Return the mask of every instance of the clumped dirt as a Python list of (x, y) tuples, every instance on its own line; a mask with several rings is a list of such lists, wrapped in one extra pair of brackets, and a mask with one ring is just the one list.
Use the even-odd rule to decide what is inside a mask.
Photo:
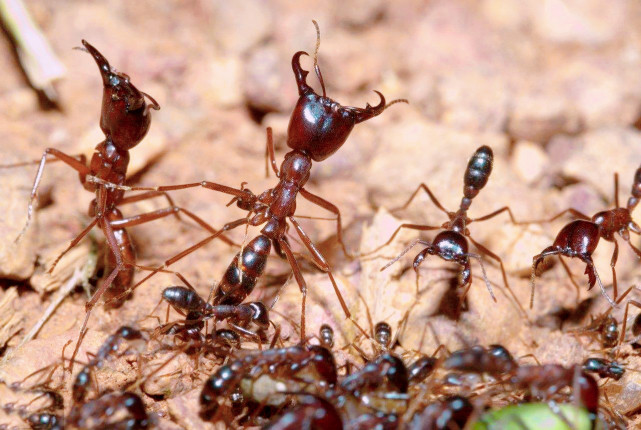
[[(392, 215), (389, 210), (403, 204), (421, 182), (428, 184), (446, 208), (456, 210), (461, 199), (464, 167), (479, 145), (490, 145), (496, 154), (493, 175), (470, 209), (473, 218), (509, 204), (517, 220), (546, 218), (570, 206), (590, 214), (613, 206), (613, 173), (620, 173), (620, 202), (626, 202), (634, 173), (641, 162), (641, 25), (641, 4), (635, 1), (571, 0), (296, 1), (86, 2), (50, 2), (35, 0), (27, 5), (69, 71), (59, 85), (61, 111), (43, 111), (23, 78), (6, 40), (0, 41), (0, 119), (2, 164), (39, 158), (48, 145), (72, 154), (90, 154), (102, 137), (98, 124), (102, 88), (94, 61), (73, 48), (85, 38), (163, 107), (154, 114), (150, 133), (132, 153), (131, 184), (164, 185), (209, 180), (237, 187), (244, 181), (256, 193), (275, 185), (274, 177), (264, 178), (265, 126), (273, 126), (278, 160), (287, 152), (285, 141), (288, 117), (298, 96), (289, 61), (297, 50), (314, 51), (316, 34), (310, 20), (319, 21), (322, 37), (319, 60), (329, 95), (344, 104), (360, 106), (377, 101), (373, 88), (392, 98), (408, 98), (409, 105), (399, 104), (355, 129), (347, 143), (332, 157), (315, 165), (307, 188), (333, 202), (342, 210), (350, 252), (367, 252), (385, 241), (403, 221), (440, 226), (446, 219), (422, 193), (407, 210)], [(451, 350), (474, 344), (501, 343), (517, 356), (531, 354), (543, 363), (575, 364), (594, 354), (599, 345), (569, 333), (609, 307), (596, 288), (588, 292), (582, 264), (568, 262), (581, 287), (578, 294), (558, 263), (538, 277), (534, 306), (525, 320), (505, 290), (497, 265), (486, 264), (498, 301), (492, 302), (476, 264), (464, 311), (457, 316), (448, 300), (456, 271), (433, 256), (421, 268), (418, 290), (409, 255), (383, 272), (379, 270), (416, 237), (431, 238), (408, 230), (373, 257), (348, 260), (337, 247), (333, 221), (303, 219), (303, 227), (328, 258), (350, 309), (361, 326), (387, 320), (405, 351), (430, 354), (442, 343)], [(63, 285), (99, 251), (103, 238), (97, 231), (51, 276), (44, 274), (53, 257), (87, 224), (86, 210), (93, 196), (82, 189), (74, 172), (57, 162), (46, 167), (34, 222), (20, 242), (13, 243), (26, 219), (27, 202), (36, 166), (0, 170), (0, 277), (0, 340), (3, 351), (0, 378), (7, 385), (59, 360), (66, 341), (77, 337), (87, 296), (80, 287), (67, 296), (32, 341), (20, 344)], [(550, 244), (568, 217), (544, 225), (514, 226), (503, 216), (470, 226), (472, 236), (504, 259), (511, 286), (521, 304), (528, 306), (531, 257)], [(162, 428), (200, 428), (196, 401), (203, 380), (214, 368), (198, 368), (187, 357), (174, 360), (162, 373), (184, 376), (154, 380), (145, 399)], [(96, 307), (79, 358), (97, 350), (104, 339), (123, 323), (154, 329), (165, 308), (156, 309), (163, 288), (180, 283), (174, 276), (161, 274), (142, 285), (122, 308), (109, 312)], [(372, 347), (344, 317), (327, 276), (304, 265), (310, 292), (307, 317), (309, 333), (316, 333), (323, 322), (335, 328), (339, 362), (363, 362), (355, 350), (343, 347), (356, 343), (367, 352)], [(156, 265), (207, 235), (203, 229), (169, 218), (132, 228), (140, 265)], [(216, 241), (173, 265), (206, 297), (238, 250)], [(218, 227), (245, 214), (234, 207), (226, 207), (229, 197), (201, 189), (171, 193), (176, 202)], [(604, 381), (613, 408), (633, 421), (641, 403), (641, 373), (628, 371), (622, 381)], [(299, 320), (301, 295), (294, 280), (285, 284), (272, 315), (288, 345), (299, 340), (291, 321)], [(639, 283), (638, 259), (622, 240), (617, 272), (620, 291)], [(124, 359), (112, 364), (100, 387), (123, 386), (137, 379), (136, 367)], [(611, 285), (611, 243), (603, 242), (593, 257), (605, 285)], [(266, 279), (287, 280), (287, 265), (275, 258), (269, 261)], [(166, 201), (158, 199), (125, 206), (126, 215), (162, 208)], [(323, 218), (330, 215), (301, 200), (299, 213)], [(258, 287), (250, 298), (273, 299), (276, 290)], [(637, 359), (622, 351), (621, 361), (632, 369), (640, 366)], [(245, 234), (242, 230), (229, 235), (241, 243)], [(623, 304), (611, 313), (622, 322)], [(640, 300), (636, 289), (627, 297)], [(640, 311), (631, 307), (630, 320)]]

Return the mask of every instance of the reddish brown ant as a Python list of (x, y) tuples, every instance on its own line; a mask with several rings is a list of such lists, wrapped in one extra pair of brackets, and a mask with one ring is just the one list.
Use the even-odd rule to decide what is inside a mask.
[[(124, 187), (119, 184), (109, 184), (105, 181), (98, 181), (116, 189), (151, 191), (167, 191), (201, 187), (232, 195), (238, 207), (249, 212), (247, 216), (224, 225), (220, 231), (169, 259), (160, 267), (132, 287), (132, 290), (158, 272), (213, 240), (225, 232), (242, 225), (260, 226), (264, 224), (260, 234), (249, 245), (260, 244), (260, 251), (267, 255), (273, 245), (276, 252), (287, 259), (303, 295), (301, 311), (301, 341), (305, 339), (305, 308), (307, 293), (307, 286), (298, 263), (286, 236), (289, 221), (311, 255), (311, 262), (328, 275), (346, 317), (354, 321), (335, 280), (329, 264), (305, 232), (295, 217), (296, 201), (298, 194), (312, 203), (336, 215), (338, 240), (346, 254), (348, 254), (342, 236), (341, 213), (334, 204), (312, 193), (304, 188), (309, 178), (313, 162), (320, 162), (332, 155), (344, 144), (355, 125), (380, 115), (390, 105), (404, 100), (396, 100), (387, 104), (383, 95), (379, 91), (380, 103), (373, 107), (367, 104), (365, 108), (346, 107), (326, 96), (325, 86), (317, 61), (317, 55), (320, 39), (318, 24), (314, 21), (317, 31), (317, 45), (314, 57), (314, 68), (321, 85), (323, 95), (318, 95), (306, 82), (308, 71), (303, 70), (299, 59), (308, 53), (301, 51), (295, 53), (292, 59), (292, 67), (298, 88), (299, 98), (290, 119), (287, 135), (287, 144), (291, 150), (285, 157), (279, 170), (276, 163), (271, 128), (267, 129), (267, 152), (271, 166), (279, 181), (276, 186), (258, 195), (245, 188), (238, 189), (207, 181), (178, 185), (154, 187)], [(264, 263), (242, 262), (244, 272), (250, 272), (246, 279), (238, 268), (233, 270), (234, 285), (248, 282), (253, 287), (258, 276), (252, 276), (252, 272), (264, 268)], [(234, 294), (244, 293), (246, 289), (234, 290)], [(225, 289), (221, 284), (220, 292)]]
[(496, 378), (512, 374), (518, 365), (507, 349), (500, 345), (491, 345), (486, 348), (478, 345), (470, 348), (453, 352), (443, 363), (443, 368), (447, 369), (467, 372), (486, 373)]
[(178, 310), (185, 311), (192, 315), (192, 320), (196, 319), (202, 321), (212, 318), (219, 320), (228, 319), (229, 326), (241, 333), (253, 337), (261, 338), (259, 334), (249, 330), (246, 327), (250, 322), (255, 324), (260, 330), (264, 330), (268, 328), (269, 324), (269, 314), (267, 309), (262, 302), (253, 302), (234, 305), (228, 305), (224, 304), (212, 305), (208, 303), (203, 299), (193, 290), (180, 286), (167, 287), (163, 292), (163, 298), (173, 307)]
[[(296, 379), (315, 388), (334, 385), (337, 381), (337, 375), (336, 366), (332, 354), (322, 346), (311, 345), (306, 347), (294, 346), (285, 348), (265, 350), (258, 354), (249, 355), (222, 367), (206, 381), (200, 396), (201, 417), (206, 420), (210, 420), (215, 416), (219, 406), (218, 399), (230, 395), (237, 390), (244, 378), (256, 379), (267, 371), (271, 376), (276, 376), (282, 373), (291, 379), (292, 375), (296, 375)], [(305, 377), (305, 373), (311, 371), (310, 379)]]
[(439, 401), (427, 405), (423, 411), (416, 414), (411, 421), (408, 428), (413, 430), (426, 429), (440, 430), (453, 429), (462, 429), (467, 428), (466, 425), (474, 412), (475, 408), (466, 397), (458, 396), (452, 396)]
[(551, 246), (547, 247), (540, 253), (533, 257), (531, 284), (531, 293), (530, 308), (533, 303), (536, 272), (538, 266), (547, 256), (556, 255), (577, 258), (586, 264), (585, 274), (588, 276), (589, 290), (598, 282), (600, 288), (603, 295), (614, 308), (615, 303), (606, 292), (592, 259), (592, 254), (596, 249), (601, 238), (615, 244), (610, 265), (612, 269), (614, 300), (618, 297), (616, 272), (615, 268), (618, 257), (619, 248), (615, 237), (615, 233), (625, 240), (637, 256), (641, 257), (641, 251), (630, 242), (630, 231), (637, 234), (641, 234), (641, 227), (634, 222), (631, 215), (641, 197), (641, 168), (638, 168), (635, 174), (630, 197), (625, 208), (619, 207), (618, 174), (614, 174), (614, 192), (615, 208), (597, 213), (590, 217), (572, 208), (565, 210), (544, 222), (550, 222), (560, 217), (566, 213), (569, 213), (578, 219), (571, 222), (561, 229)]
[[(123, 190), (105, 186), (100, 182), (124, 185), (130, 156), (129, 151), (143, 140), (149, 129), (151, 121), (150, 109), (159, 110), (160, 106), (151, 96), (138, 90), (131, 82), (128, 75), (116, 71), (99, 51), (86, 41), (82, 39), (83, 49), (96, 60), (103, 82), (103, 94), (100, 126), (106, 139), (98, 144), (88, 166), (84, 154), (76, 158), (54, 148), (47, 148), (43, 153), (32, 189), (26, 223), (17, 240), (21, 237), (28, 227), (32, 218), (34, 203), (48, 156), (53, 156), (78, 172), (80, 181), (85, 189), (96, 194), (96, 198), (90, 203), (89, 215), (92, 219), (88, 226), (72, 240), (68, 247), (59, 255), (49, 270), (50, 274), (60, 259), (97, 225), (103, 231), (109, 250), (105, 254), (105, 277), (86, 305), (86, 314), (71, 361), (72, 366), (86, 330), (91, 311), (102, 296), (111, 307), (120, 306), (127, 295), (132, 282), (135, 264), (135, 250), (126, 228), (172, 215), (178, 217), (182, 213), (210, 232), (217, 231), (190, 211), (176, 206), (165, 191), (152, 191), (125, 198)], [(170, 207), (143, 214), (125, 218), (117, 207), (164, 195), (169, 202)], [(4, 167), (14, 167), (28, 164), (22, 163)], [(145, 97), (150, 100), (150, 104), (146, 103)], [(226, 238), (222, 240), (232, 243)]]
[[(73, 427), (78, 428), (112, 428), (116, 429), (123, 428), (134, 430), (147, 428), (151, 425), (149, 416), (142, 400), (137, 394), (130, 392), (116, 392), (112, 393), (108, 393), (100, 397), (74, 407), (70, 412), (65, 422)], [(129, 415), (123, 418), (118, 412), (121, 411), (125, 412)], [(114, 415), (118, 421), (109, 421)]]
[[(449, 220), (440, 226), (434, 226), (415, 224), (401, 224), (384, 244), (375, 249), (372, 253), (391, 243), (399, 232), (403, 229), (410, 229), (422, 231), (441, 230), (431, 242), (417, 239), (404, 249), (400, 254), (380, 270), (384, 270), (397, 261), (418, 244), (426, 246), (414, 259), (413, 266), (418, 275), (418, 269), (428, 255), (436, 255), (447, 261), (452, 261), (463, 267), (461, 275), (461, 288), (464, 288), (463, 298), (471, 285), (471, 271), (470, 258), (478, 260), (481, 268), (486, 286), (492, 298), (496, 301), (490, 282), (487, 277), (481, 256), (485, 255), (496, 261), (500, 266), (505, 287), (509, 292), (522, 314), (526, 315), (525, 311), (509, 285), (504, 265), (500, 257), (472, 238), (468, 227), (471, 223), (490, 219), (504, 212), (508, 213), (512, 222), (517, 224), (509, 207), (506, 206), (479, 218), (468, 218), (467, 213), (473, 200), (486, 184), (491, 174), (493, 162), (493, 153), (491, 148), (487, 146), (481, 146), (475, 152), (469, 161), (464, 176), (463, 196), (458, 212), (447, 211), (438, 200), (426, 184), (422, 183), (403, 206), (395, 210), (402, 210), (408, 207), (421, 189), (425, 191), (434, 205), (448, 216)], [(480, 253), (481, 254), (469, 253), (468, 238)]]
[(343, 421), (337, 409), (329, 402), (321, 397), (309, 394), (297, 395), (297, 406), (276, 419), (268, 425), (263, 428), (266, 430), (286, 430), (309, 429), (324, 429), (343, 430)]

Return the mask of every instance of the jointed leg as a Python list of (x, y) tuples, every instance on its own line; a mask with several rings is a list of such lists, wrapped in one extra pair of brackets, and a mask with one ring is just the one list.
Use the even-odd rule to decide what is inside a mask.
[(48, 271), (49, 274), (52, 274), (55, 268), (63, 256), (81, 241), (98, 222), (99, 218), (95, 217), (90, 224), (73, 239), (65, 250), (57, 256), (55, 260)]
[(562, 251), (558, 249), (552, 247), (548, 247), (539, 254), (534, 256), (533, 259), (531, 275), (531, 287), (530, 308), (534, 307), (533, 306), (534, 294), (536, 274), (536, 270), (539, 264), (544, 261), (545, 258), (552, 255), (561, 255)]
[[(431, 243), (420, 239), (416, 239), (410, 243), (400, 254), (380, 269), (381, 272), (386, 269), (397, 261), (401, 258), (407, 253), (415, 246), (419, 244), (431, 247), (432, 245)], [(418, 272), (418, 267), (422, 262), (425, 255), (424, 252), (429, 253), (429, 250), (424, 250), (415, 257), (414, 262), (414, 270)]]
[(302, 294), (301, 319), (301, 332), (300, 339), (301, 343), (306, 343), (305, 332), (305, 312), (307, 293), (307, 285), (303, 277), (299, 266), (295, 258), (291, 249), (287, 243), (280, 238), (278, 241), (282, 250), (283, 250), (292, 269), (293, 274), (298, 284)]
[(47, 159), (47, 156), (50, 154), (62, 161), (74, 169), (82, 175), (87, 175), (90, 173), (90, 169), (85, 165), (85, 157), (81, 155), (81, 161), (56, 149), (52, 148), (47, 148), (44, 152), (41, 159), (34, 182), (31, 193), (28, 207), (27, 220), (25, 225), (16, 239), (17, 242), (25, 233), (31, 221), (33, 213), (33, 204), (36, 197), (39, 186)]
[(469, 236), (468, 237), (473, 244), (482, 254), (486, 255), (494, 260), (499, 263), (502, 274), (503, 281), (506, 288), (509, 292), (524, 317), (527, 318), (527, 315), (524, 309), (514, 293), (508, 282), (507, 276), (502, 259), (487, 248), (479, 243)]
[(271, 164), (271, 167), (277, 177), (279, 177), (279, 170), (275, 158), (275, 154), (274, 149), (272, 128), (267, 126), (266, 133), (267, 133), (265, 158), (266, 164), (265, 169), (266, 167), (266, 177), (269, 177), (269, 164)]
[(329, 265), (323, 256), (313, 243), (293, 216), (290, 216), (289, 218), (302, 241), (311, 254), (313, 263), (321, 270), (327, 274), (332, 284), (333, 288), (342, 308), (346, 318), (350, 319), (355, 326), (363, 333), (367, 336), (367, 332), (354, 320), (347, 306), (335, 280)]
[(394, 212), (406, 209), (417, 195), (421, 189), (425, 191), (434, 205), (444, 213), (449, 215), (449, 213), (442, 205), (429, 188), (425, 183), (421, 183), (417, 188), (412, 194), (405, 204), (397, 208), (391, 209), (391, 212)]
[(615, 208), (619, 208), (619, 182), (618, 173), (614, 172), (614, 196)]
[[(468, 253), (467, 256), (475, 259), (479, 262), (481, 269), (483, 277), (485, 283), (489, 293), (494, 302), (497, 302), (496, 298), (493, 292), (491, 284), (487, 276), (483, 261), (480, 255), (471, 253)], [(520, 304), (517, 300), (517, 303), (522, 312), (525, 313)], [(517, 299), (512, 295), (515, 301)], [(471, 286), (471, 279), (469, 283)], [(509, 289), (509, 285), (507, 288)]]
[(87, 176), (87, 181), (102, 185), (109, 189), (115, 189), (127, 191), (159, 191), (164, 192), (198, 187), (202, 187), (208, 189), (239, 197), (247, 197), (247, 192), (239, 189), (230, 187), (212, 182), (208, 181), (166, 186), (146, 187), (121, 185), (112, 183), (93, 176)]
[(618, 243), (617, 243), (616, 239), (613, 239), (614, 245), (614, 249), (610, 265), (612, 270), (613, 284), (613, 290), (614, 300), (616, 301), (618, 296), (617, 277), (615, 268), (618, 257), (619, 249)]
[(625, 309), (624, 316), (622, 324), (621, 336), (619, 341), (619, 345), (621, 345), (625, 339), (627, 323), (628, 313), (629, 306), (632, 305), (640, 309), (641, 309), (641, 303), (635, 300), (629, 300), (626, 304)]
[(590, 220), (591, 218), (585, 214), (579, 211), (572, 208), (569, 208), (562, 211), (550, 218), (546, 219), (539, 220), (521, 221), (517, 223), (521, 225), (526, 224), (539, 224), (548, 223), (553, 221), (559, 218), (567, 213), (569, 213), (578, 219), (586, 220)]
[[(165, 217), (182, 213), (191, 219), (204, 229), (213, 234), (219, 233), (219, 232), (206, 222), (189, 210), (176, 206), (172, 206), (147, 213), (136, 215), (119, 220), (111, 221), (111, 226), (118, 228), (124, 228), (138, 225), (156, 220)], [(230, 245), (237, 245), (224, 235), (220, 234), (220, 239)]]
[[(602, 283), (592, 259), (590, 255), (585, 255), (580, 257), (583, 262), (586, 263), (586, 271), (592, 280), (592, 275), (599, 285), (601, 290), (602, 294), (610, 304), (612, 307), (616, 307), (616, 303), (609, 296), (605, 290), (605, 288)], [(595, 282), (591, 281), (591, 286)]]
[[(170, 207), (174, 207), (176, 206), (174, 201), (168, 193), (163, 191), (148, 191), (137, 195), (124, 197), (119, 201), (117, 205), (120, 206), (153, 198), (161, 196), (165, 197)], [(180, 215), (177, 213), (173, 215), (180, 220)]]
[(507, 212), (510, 219), (512, 223), (516, 225), (523, 224), (522, 222), (518, 222), (515, 218), (509, 206), (505, 206), (501, 208), (481, 217), (475, 218), (468, 222), (468, 224), (472, 222), (483, 221), (490, 219), (504, 212)]

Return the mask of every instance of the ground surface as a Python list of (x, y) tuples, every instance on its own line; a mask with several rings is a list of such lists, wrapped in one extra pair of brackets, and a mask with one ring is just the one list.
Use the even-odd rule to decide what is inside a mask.
[[(98, 125), (101, 88), (95, 64), (89, 56), (72, 48), (85, 38), (163, 107), (154, 114), (151, 132), (132, 154), (132, 183), (158, 185), (210, 180), (237, 187), (244, 180), (255, 193), (275, 185), (274, 177), (265, 178), (264, 156), (265, 126), (273, 126), (279, 162), (287, 151), (285, 140), (288, 117), (298, 95), (289, 62), (294, 51), (314, 49), (315, 32), (310, 20), (318, 20), (323, 35), (319, 59), (330, 96), (344, 104), (359, 106), (376, 102), (375, 88), (390, 98), (408, 98), (410, 105), (400, 104), (358, 127), (337, 154), (314, 167), (308, 188), (340, 207), (348, 230), (347, 248), (365, 253), (386, 241), (401, 220), (438, 225), (446, 220), (422, 193), (409, 208), (393, 217), (387, 210), (401, 205), (422, 181), (429, 185), (446, 208), (455, 210), (461, 198), (463, 170), (476, 147), (489, 144), (495, 152), (494, 174), (469, 211), (473, 218), (508, 204), (517, 219), (546, 218), (569, 206), (589, 214), (612, 206), (613, 172), (620, 173), (622, 203), (626, 202), (634, 173), (641, 162), (641, 135), (635, 125), (641, 117), (641, 5), (634, 1), (558, 0), (413, 1), (233, 1), (119, 2), (29, 1), (28, 6), (69, 71), (59, 85), (61, 111), (42, 111), (20, 72), (6, 40), (0, 41), (0, 118), (2, 163), (40, 158), (43, 148), (52, 146), (72, 154), (89, 153), (102, 138)], [(350, 310), (364, 327), (385, 319), (398, 334), (402, 350), (432, 353), (441, 342), (452, 350), (466, 345), (500, 343), (518, 356), (533, 354), (540, 362), (579, 363), (599, 346), (566, 332), (609, 307), (596, 288), (588, 292), (581, 264), (569, 264), (579, 282), (583, 313), (576, 314), (577, 294), (558, 263), (538, 279), (534, 306), (525, 320), (506, 294), (497, 265), (485, 263), (499, 301), (493, 304), (482, 279), (475, 276), (464, 311), (458, 317), (447, 299), (455, 274), (448, 264), (432, 256), (422, 267), (418, 295), (410, 255), (381, 273), (379, 269), (419, 234), (407, 231), (372, 258), (348, 260), (336, 245), (333, 221), (302, 220), (305, 229), (331, 262)], [(89, 222), (85, 214), (92, 195), (82, 189), (74, 172), (58, 163), (46, 167), (35, 222), (20, 243), (12, 243), (23, 225), (35, 166), (0, 171), (0, 205), (1, 341), (5, 346), (0, 378), (9, 384), (59, 359), (65, 341), (76, 338), (84, 313), (85, 294), (79, 289), (63, 301), (32, 342), (16, 347), (76, 268), (83, 267), (92, 248), (89, 240), (66, 260), (53, 279), (44, 273), (51, 260)], [(504, 259), (512, 289), (524, 307), (528, 306), (531, 257), (549, 245), (568, 217), (549, 224), (515, 227), (503, 216), (470, 226), (472, 236)], [(158, 321), (144, 318), (153, 312), (163, 288), (179, 280), (161, 274), (139, 288), (132, 299), (116, 311), (95, 310), (83, 351), (96, 351), (105, 337), (125, 322), (153, 329)], [(207, 235), (192, 225), (167, 219), (132, 228), (140, 265), (156, 265)], [(315, 334), (324, 322), (336, 329), (338, 349), (354, 341), (369, 352), (369, 341), (358, 338), (354, 326), (345, 320), (327, 277), (304, 265), (304, 276), (309, 284), (308, 331)], [(210, 369), (202, 368), (177, 382), (155, 382), (151, 394), (171, 392), (171, 400), (146, 400), (165, 428), (199, 428), (195, 406), (202, 379)], [(216, 241), (174, 265), (205, 297), (237, 250)], [(225, 206), (229, 198), (203, 189), (172, 193), (177, 202), (216, 226), (244, 215), (237, 208)], [(632, 420), (641, 403), (641, 373), (629, 372), (619, 383), (605, 382), (614, 408)], [(288, 320), (299, 321), (301, 295), (294, 281), (287, 282), (271, 317), (282, 326), (285, 342), (296, 342), (299, 336)], [(617, 271), (620, 291), (637, 284), (641, 271), (632, 252), (622, 240)], [(613, 244), (603, 242), (594, 257), (604, 284), (611, 285), (610, 260)], [(287, 265), (275, 258), (269, 262), (267, 279), (277, 286), (287, 278)], [(105, 384), (137, 379), (127, 362), (107, 376)], [(159, 199), (125, 207), (127, 215), (161, 208), (166, 203)], [(327, 213), (300, 201), (300, 214), (327, 217)], [(273, 300), (275, 288), (256, 288), (252, 297)], [(636, 356), (620, 357), (630, 368), (641, 367)], [(623, 305), (612, 313), (621, 322)], [(230, 235), (241, 243), (243, 230)], [(101, 247), (102, 235), (97, 231), (93, 237)], [(339, 362), (354, 353), (348, 347)], [(190, 366), (187, 358), (174, 366)], [(406, 313), (405, 330), (398, 330)], [(164, 319), (164, 306), (155, 314)]]

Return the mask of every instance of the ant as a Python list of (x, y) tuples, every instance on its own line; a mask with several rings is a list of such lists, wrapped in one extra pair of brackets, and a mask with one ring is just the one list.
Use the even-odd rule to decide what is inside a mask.
[[(467, 213), (473, 200), (486, 184), (492, 171), (493, 163), (493, 150), (487, 146), (481, 146), (475, 152), (469, 161), (464, 174), (463, 196), (458, 212), (450, 212), (443, 207), (427, 185), (421, 183), (404, 205), (394, 211), (402, 210), (408, 207), (421, 189), (425, 191), (434, 205), (448, 216), (449, 220), (440, 226), (435, 226), (415, 224), (401, 224), (386, 242), (371, 252), (375, 252), (392, 242), (401, 229), (410, 229), (422, 231), (441, 230), (431, 242), (419, 239), (414, 240), (400, 254), (380, 270), (384, 270), (397, 261), (418, 244), (426, 246), (414, 259), (413, 267), (418, 277), (418, 269), (428, 255), (436, 255), (447, 261), (452, 261), (463, 267), (461, 274), (461, 286), (464, 290), (461, 297), (465, 296), (471, 285), (471, 271), (470, 258), (476, 259), (480, 264), (486, 286), (493, 300), (496, 301), (490, 282), (487, 277), (481, 256), (484, 255), (496, 261), (500, 266), (504, 283), (521, 312), (525, 316), (525, 311), (509, 285), (503, 263), (500, 257), (473, 239), (468, 228), (469, 224), (490, 219), (504, 212), (508, 212), (511, 222), (518, 224), (513, 215), (510, 208), (506, 206), (479, 218), (468, 218)], [(468, 238), (480, 253), (469, 253)]]
[(322, 324), (319, 330), (319, 339), (322, 346), (329, 350), (333, 349), (334, 343), (334, 332), (332, 328), (326, 324)]
[(641, 250), (635, 247), (630, 240), (630, 231), (641, 236), (641, 228), (632, 218), (632, 213), (641, 198), (641, 168), (637, 168), (635, 174), (630, 197), (625, 208), (619, 206), (619, 191), (618, 174), (614, 173), (614, 192), (615, 208), (597, 213), (590, 217), (572, 208), (566, 209), (553, 217), (542, 222), (550, 222), (568, 213), (578, 218), (564, 226), (556, 237), (552, 245), (546, 248), (540, 253), (533, 257), (531, 281), (531, 291), (530, 308), (533, 304), (536, 270), (539, 264), (547, 257), (553, 255), (565, 256), (569, 258), (577, 258), (586, 264), (585, 273), (588, 277), (589, 290), (598, 282), (602, 294), (613, 307), (617, 306), (606, 292), (592, 259), (592, 254), (596, 249), (601, 238), (615, 244), (610, 264), (612, 270), (614, 299), (617, 300), (618, 294), (616, 272), (615, 268), (618, 257), (619, 248), (615, 236), (616, 232), (627, 243), (637, 256), (641, 257)]
[(335, 406), (325, 399), (311, 394), (306, 394), (302, 395), (298, 395), (297, 407), (292, 410), (285, 413), (263, 428), (266, 430), (286, 430), (309, 429), (327, 429), (342, 430), (344, 427), (342, 418)]
[(585, 360), (583, 364), (583, 369), (584, 371), (598, 374), (601, 378), (611, 378), (615, 380), (619, 380), (624, 374), (625, 368), (615, 362), (594, 357), (592, 357)]
[(555, 364), (547, 364), (543, 365), (532, 365), (517, 367), (510, 379), (511, 384), (517, 388), (529, 390), (532, 395), (538, 398), (548, 399), (556, 394), (565, 387), (572, 387), (581, 404), (595, 417), (598, 411), (599, 397), (599, 388), (597, 383), (593, 377), (581, 369), (581, 366), (574, 366), (567, 368), (561, 365)]
[(164, 299), (174, 308), (178, 310), (187, 312), (188, 317), (188, 321), (193, 320), (204, 321), (210, 318), (215, 318), (216, 320), (229, 319), (228, 324), (235, 330), (243, 334), (260, 339), (260, 335), (244, 327), (252, 321), (261, 330), (266, 330), (269, 325), (269, 314), (267, 309), (263, 303), (259, 302), (253, 302), (236, 305), (229, 305), (225, 304), (211, 305), (199, 296), (195, 291), (185, 287), (179, 286), (173, 286), (165, 289), (162, 294)]
[(486, 348), (478, 345), (467, 349), (464, 349), (453, 352), (443, 363), (443, 368), (447, 369), (467, 372), (486, 373), (496, 378), (500, 377), (507, 374), (512, 374), (519, 366), (507, 349), (500, 345), (491, 345)]
[[(149, 428), (151, 424), (150, 418), (142, 400), (137, 394), (130, 392), (111, 392), (85, 403), (78, 407), (72, 408), (67, 419), (67, 423), (76, 428), (124, 428), (133, 430)], [(119, 421), (109, 422), (109, 419), (115, 416)], [(129, 415), (123, 418), (119, 411), (125, 412)]]
[(461, 429), (465, 428), (475, 410), (474, 406), (470, 402), (467, 398), (457, 395), (450, 396), (442, 400), (431, 403), (425, 407), (423, 411), (416, 414), (411, 421), (409, 428), (414, 429), (432, 429), (436, 430), (457, 429)]
[[(125, 181), (130, 156), (129, 151), (141, 142), (150, 128), (151, 118), (150, 109), (159, 110), (160, 106), (151, 96), (138, 90), (130, 81), (129, 76), (115, 70), (101, 53), (86, 40), (82, 40), (83, 48), (77, 48), (87, 52), (93, 57), (99, 69), (103, 84), (103, 94), (100, 126), (106, 139), (98, 144), (88, 166), (85, 155), (81, 155), (76, 158), (54, 148), (47, 148), (42, 155), (32, 189), (28, 208), (26, 224), (16, 240), (21, 238), (31, 222), (34, 203), (48, 157), (53, 156), (78, 172), (80, 181), (85, 189), (97, 195), (91, 203), (88, 212), (92, 220), (87, 227), (74, 238), (67, 247), (56, 259), (48, 271), (52, 273), (59, 260), (86, 236), (94, 226), (98, 226), (105, 236), (108, 250), (105, 254), (105, 277), (86, 305), (86, 314), (71, 361), (71, 367), (86, 332), (88, 322), (92, 309), (103, 295), (108, 306), (114, 308), (122, 305), (132, 283), (135, 264), (135, 252), (131, 238), (126, 228), (149, 222), (172, 215), (180, 219), (179, 213), (183, 213), (209, 232), (217, 232), (211, 226), (189, 211), (176, 205), (165, 191), (151, 191), (132, 196), (124, 197), (124, 191), (105, 186), (100, 181), (122, 185)], [(159, 196), (167, 197), (170, 207), (125, 218), (117, 207)], [(22, 163), (3, 167), (15, 167), (32, 163)], [(221, 238), (231, 244), (227, 238)], [(151, 104), (146, 103), (146, 97)]]
[[(294, 374), (299, 381), (305, 382), (313, 387), (335, 386), (338, 377), (334, 358), (328, 350), (321, 346), (310, 345), (306, 347), (298, 346), (267, 350), (235, 360), (231, 364), (220, 367), (205, 383), (200, 396), (201, 416), (204, 420), (212, 420), (216, 414), (219, 406), (217, 399), (223, 396), (229, 396), (237, 390), (243, 380), (248, 379), (253, 381), (266, 372), (272, 375), (283, 374), (290, 378)], [(311, 378), (307, 381), (302, 373), (312, 371)]]
[[(224, 232), (242, 226), (264, 226), (254, 240), (259, 242), (264, 253), (269, 254), (272, 243), (277, 254), (287, 260), (302, 294), (301, 317), (301, 342), (305, 337), (305, 309), (307, 293), (307, 285), (302, 275), (300, 266), (286, 236), (290, 223), (311, 255), (311, 262), (328, 275), (345, 316), (356, 325), (337, 285), (330, 266), (294, 216), (296, 211), (296, 199), (299, 194), (308, 201), (336, 215), (337, 237), (345, 254), (350, 256), (343, 241), (340, 211), (334, 204), (307, 190), (305, 186), (309, 178), (313, 162), (321, 162), (336, 152), (346, 141), (355, 125), (380, 115), (385, 109), (398, 102), (408, 102), (404, 99), (395, 100), (387, 104), (383, 95), (376, 90), (381, 102), (374, 107), (367, 104), (365, 108), (346, 107), (327, 97), (324, 83), (317, 59), (320, 42), (320, 31), (317, 23), (313, 20), (317, 33), (317, 42), (314, 57), (314, 69), (322, 89), (322, 96), (317, 94), (305, 81), (309, 72), (301, 67), (300, 58), (308, 53), (301, 51), (295, 53), (292, 59), (292, 67), (298, 88), (299, 98), (290, 119), (287, 135), (287, 144), (291, 151), (287, 153), (279, 170), (276, 162), (271, 128), (267, 128), (266, 154), (272, 169), (279, 181), (275, 187), (256, 195), (244, 187), (238, 189), (207, 181), (179, 185), (152, 187), (124, 187), (120, 184), (101, 182), (112, 188), (145, 191), (167, 191), (201, 187), (232, 195), (231, 204), (235, 202), (238, 207), (248, 212), (247, 216), (224, 225), (221, 230), (169, 259), (132, 288), (132, 290), (158, 272), (213, 240)], [(242, 265), (249, 275), (248, 282), (253, 286), (259, 276), (251, 276), (256, 266), (249, 262)], [(240, 277), (241, 285), (246, 278)]]

